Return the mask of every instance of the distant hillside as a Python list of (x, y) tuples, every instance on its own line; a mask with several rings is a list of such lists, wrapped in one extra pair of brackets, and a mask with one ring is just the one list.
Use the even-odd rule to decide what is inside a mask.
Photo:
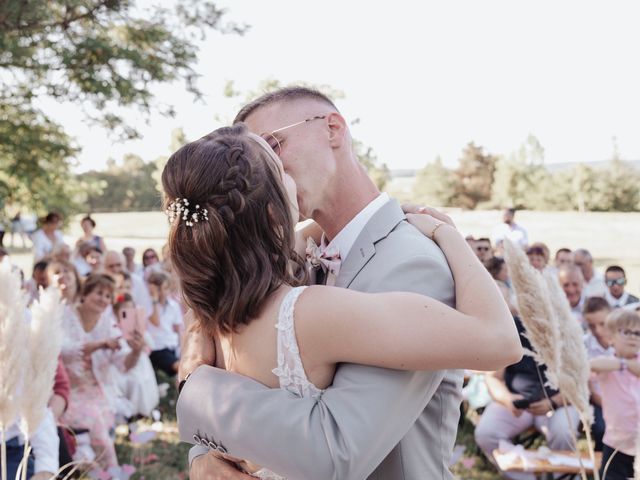
[[(581, 163), (581, 162), (562, 162), (564, 163), (545, 164), (546, 168), (553, 173), (570, 169)], [(399, 178), (411, 178), (415, 176), (418, 170), (419, 169), (397, 169), (389, 171), (392, 179)], [(582, 162), (593, 168), (605, 168), (609, 160), (604, 160), (602, 161)], [(640, 170), (640, 160), (631, 160), (629, 161), (625, 160), (625, 162), (631, 165), (635, 170)]]

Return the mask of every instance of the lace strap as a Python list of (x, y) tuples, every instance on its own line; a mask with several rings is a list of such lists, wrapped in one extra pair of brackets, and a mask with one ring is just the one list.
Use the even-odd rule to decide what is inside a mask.
[(295, 331), (294, 318), (295, 303), (307, 286), (292, 288), (283, 299), (279, 312), (277, 327), (278, 331), (277, 340), (277, 353), (278, 367), (272, 371), (279, 379), (281, 388), (284, 388), (298, 395), (303, 396), (309, 385), (301, 360)]

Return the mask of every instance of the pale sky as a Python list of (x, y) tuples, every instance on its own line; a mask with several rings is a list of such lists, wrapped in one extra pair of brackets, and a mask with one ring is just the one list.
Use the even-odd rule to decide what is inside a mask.
[(345, 98), (336, 103), (347, 120), (361, 119), (352, 129), (352, 135), (373, 148), (379, 159), (392, 169), (420, 168), (440, 154), (446, 164), (453, 166), (467, 142), (474, 141), (492, 153), (508, 153), (518, 148), (530, 132), (544, 145), (546, 163), (604, 160), (612, 155), (612, 136), (616, 136), (622, 158), (640, 160), (640, 28), (640, 3), (633, 1), (488, 1), (484, 0), (420, 2), (402, 0), (391, 2), (324, 0), (320, 3), (297, 0), (226, 0), (217, 4), (228, 7), (228, 19), (252, 26), (243, 37), (212, 32), (201, 48), (197, 70), (202, 76), (198, 84), (205, 95), (203, 104), (196, 104), (179, 83), (156, 90), (162, 100), (174, 104), (179, 115), (171, 120), (154, 114), (148, 123), (131, 115), (145, 137), (138, 142), (114, 142), (101, 130), (84, 125), (81, 115), (70, 108), (51, 105), (49, 113), (66, 127), (82, 148), (77, 171), (104, 167), (109, 156), (118, 160), (126, 153), (136, 153), (147, 161), (168, 153), (171, 130), (183, 126), (189, 139), (196, 139), (221, 125), (214, 117), (232, 119), (239, 104), (222, 97), (223, 84), (232, 79), (240, 91), (254, 90), (260, 81), (272, 77), (286, 84), (298, 81), (326, 84), (344, 92)]

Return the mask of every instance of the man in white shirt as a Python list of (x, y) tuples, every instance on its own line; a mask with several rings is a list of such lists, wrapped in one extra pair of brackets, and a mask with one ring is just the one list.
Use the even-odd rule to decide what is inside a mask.
[(503, 223), (494, 228), (492, 235), (492, 241), (496, 248), (502, 248), (502, 243), (506, 238), (524, 249), (528, 246), (528, 232), (514, 221), (515, 213), (515, 209), (509, 208), (503, 212)]
[(625, 272), (623, 268), (616, 265), (608, 267), (605, 272), (605, 282), (608, 289), (605, 296), (611, 308), (616, 308), (623, 307), (627, 305), (639, 302), (639, 298), (625, 291), (625, 286), (627, 282)]
[(592, 256), (588, 250), (584, 249), (577, 249), (574, 253), (574, 264), (581, 269), (584, 281), (584, 289), (583, 294), (585, 298), (592, 297), (603, 297), (606, 295), (607, 289), (604, 279), (604, 275), (594, 269)]

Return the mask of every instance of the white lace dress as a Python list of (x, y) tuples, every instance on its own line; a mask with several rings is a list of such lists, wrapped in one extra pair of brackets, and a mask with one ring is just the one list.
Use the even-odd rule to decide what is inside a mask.
[[(297, 396), (317, 398), (322, 395), (323, 390), (319, 389), (309, 381), (305, 373), (300, 355), (296, 337), (294, 322), (294, 310), (296, 301), (306, 287), (292, 288), (285, 297), (281, 305), (276, 326), (278, 330), (277, 337), (277, 360), (278, 366), (272, 371), (279, 379), (280, 388), (287, 390)], [(285, 478), (263, 468), (251, 475), (265, 480), (285, 480)]]

